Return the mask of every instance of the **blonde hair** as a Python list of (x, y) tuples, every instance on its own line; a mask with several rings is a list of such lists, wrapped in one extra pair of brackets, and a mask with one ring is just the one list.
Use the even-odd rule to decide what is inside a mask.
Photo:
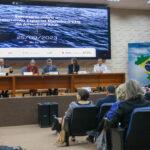
[(144, 93), (138, 81), (136, 80), (130, 80), (125, 83), (126, 87), (126, 100), (138, 98), (141, 98)]
[(116, 92), (117, 100), (125, 100), (126, 96), (126, 88), (125, 84), (121, 84), (121, 86), (120, 84), (118, 88), (117, 86)]

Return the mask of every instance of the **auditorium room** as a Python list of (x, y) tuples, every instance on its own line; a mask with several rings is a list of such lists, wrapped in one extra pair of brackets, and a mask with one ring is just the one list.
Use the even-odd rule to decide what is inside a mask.
[(0, 0), (0, 150), (150, 150), (150, 0)]

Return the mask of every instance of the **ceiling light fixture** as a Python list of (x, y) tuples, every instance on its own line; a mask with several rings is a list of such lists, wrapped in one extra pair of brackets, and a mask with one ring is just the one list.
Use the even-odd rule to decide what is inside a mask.
[(150, 0), (148, 0), (147, 3), (148, 4), (150, 4)]

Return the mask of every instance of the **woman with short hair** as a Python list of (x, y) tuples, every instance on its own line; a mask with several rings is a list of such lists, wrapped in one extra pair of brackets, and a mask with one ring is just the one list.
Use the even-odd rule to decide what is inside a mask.
[(78, 73), (78, 72), (80, 69), (80, 67), (76, 58), (72, 58), (71, 60), (71, 64), (68, 65), (68, 74), (71, 74)]
[(76, 97), (77, 97), (77, 101), (74, 101), (70, 103), (69, 107), (65, 113), (65, 117), (71, 117), (71, 115), (73, 111), (73, 109), (79, 106), (84, 105), (93, 105), (92, 101), (90, 101), (88, 100), (89, 96), (89, 92), (87, 90), (83, 89), (79, 90)]
[(110, 120), (111, 120), (114, 114), (118, 108), (118, 105), (125, 100), (126, 94), (126, 88), (125, 84), (122, 84), (118, 86), (116, 90), (116, 92), (117, 102), (114, 103), (111, 108), (108, 112), (107, 115), (107, 119)]
[(117, 127), (120, 122), (120, 124), (121, 127), (127, 129), (130, 119), (131, 114), (134, 109), (140, 107), (146, 107), (150, 106), (150, 102), (145, 100), (143, 97), (143, 93), (144, 94), (142, 89), (139, 83), (137, 82), (139, 81), (134, 80), (130, 80), (125, 83), (126, 93), (126, 101), (120, 103), (117, 110), (110, 121), (110, 127), (114, 127), (113, 128)]
[(34, 76), (35, 75), (38, 75), (39, 73), (38, 67), (36, 66), (36, 62), (33, 58), (30, 62), (31, 63), (27, 66), (26, 71), (27, 72), (32, 72)]
[[(60, 129), (65, 130), (60, 127), (63, 126), (64, 126), (64, 118), (70, 118), (72, 114), (74, 108), (81, 106), (85, 106), (83, 107), (89, 106), (87, 107), (92, 106), (94, 106), (92, 102), (92, 101), (87, 100), (89, 99), (89, 92), (87, 90), (83, 89), (82, 89), (78, 91), (76, 98), (77, 100), (70, 103), (69, 106), (69, 107), (65, 113), (65, 115), (63, 119), (61, 118), (54, 117), (54, 121), (52, 126), (52, 130), (56, 130), (58, 131), (62, 130)], [(75, 137), (72, 137), (72, 141), (75, 141)]]

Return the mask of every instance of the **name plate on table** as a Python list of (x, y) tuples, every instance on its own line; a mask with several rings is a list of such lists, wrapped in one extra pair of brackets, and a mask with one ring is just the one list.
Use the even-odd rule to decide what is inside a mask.
[(87, 71), (78, 71), (78, 74), (87, 74)]
[(4, 72), (0, 72), (0, 76), (6, 76), (6, 73)]
[(33, 75), (33, 72), (24, 72), (23, 75)]
[(49, 75), (58, 75), (58, 72), (48, 72)]
[(107, 70), (102, 73), (111, 73), (111, 70)]

